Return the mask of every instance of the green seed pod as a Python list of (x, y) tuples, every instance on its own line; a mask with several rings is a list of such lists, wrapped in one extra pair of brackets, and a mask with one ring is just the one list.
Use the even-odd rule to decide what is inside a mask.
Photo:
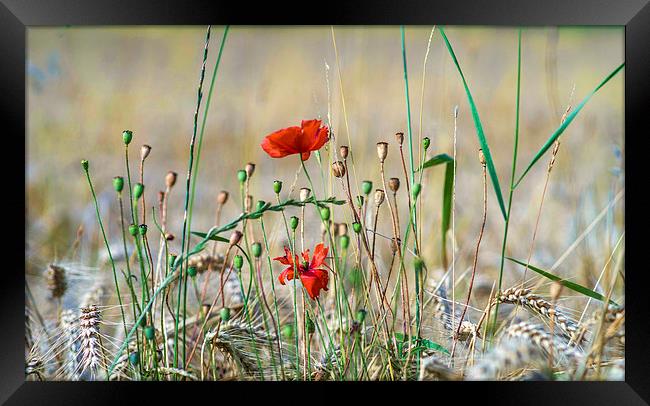
[(348, 235), (344, 235), (340, 237), (341, 248), (346, 249), (349, 247), (350, 239)]
[(355, 222), (351, 225), (353, 226), (353, 230), (357, 233), (359, 233), (361, 230), (361, 224), (359, 222)]
[(294, 216), (293, 215), (290, 219), (290, 225), (291, 229), (295, 231), (297, 229), (299, 222), (299, 221), (298, 217)]
[(86, 172), (87, 172), (89, 167), (89, 163), (88, 160), (82, 160), (81, 163), (82, 169)]
[(262, 252), (262, 245), (258, 242), (256, 242), (252, 244), (251, 249), (254, 256), (254, 257), (258, 258), (261, 256)]
[(261, 211), (264, 207), (266, 204), (266, 202), (262, 200), (259, 200), (257, 203), (256, 211)]
[(132, 366), (137, 366), (139, 363), (140, 359), (139, 352), (137, 351), (135, 351), (129, 354), (129, 360)]
[(117, 176), (113, 178), (113, 184), (114, 188), (117, 193), (121, 193), (123, 189), (124, 185), (124, 181), (123, 177), (119, 176)]
[(138, 233), (139, 229), (135, 224), (131, 224), (130, 226), (129, 224), (129, 233), (133, 236), (135, 237)]
[(308, 315), (306, 315), (305, 323), (306, 327), (306, 330), (308, 334), (313, 334), (315, 331), (315, 327), (314, 323)]
[(371, 192), (373, 187), (373, 183), (370, 181), (366, 180), (362, 182), (362, 190), (364, 194), (365, 195), (367, 196)]
[(155, 330), (153, 326), (149, 325), (145, 327), (144, 332), (145, 336), (148, 340), (153, 341), (155, 337)]
[(243, 264), (243, 257), (240, 255), (236, 255), (233, 260), (233, 265), (235, 268), (235, 269), (239, 270), (242, 268)]
[(170, 269), (171, 268), (173, 268), (175, 262), (178, 256), (178, 255), (174, 253), (170, 253), (169, 256), (168, 261)]
[(426, 137), (422, 139), (422, 144), (424, 151), (427, 151), (430, 145), (430, 138)]
[(140, 224), (138, 228), (139, 234), (142, 236), (146, 235), (148, 228), (149, 227), (145, 224)]
[(139, 326), (143, 328), (146, 327), (147, 323), (146, 322), (146, 317), (145, 317), (140, 321)]
[(294, 331), (294, 325), (292, 324), (286, 324), (281, 327), (281, 332), (282, 336), (286, 339), (290, 339), (293, 337)]
[(276, 194), (278, 194), (280, 193), (282, 189), (282, 185), (283, 185), (281, 181), (277, 180), (276, 179), (273, 183), (273, 189)]
[(362, 277), (362, 270), (355, 266), (349, 274), (349, 278), (350, 282), (354, 285), (358, 285), (361, 283)]
[(229, 320), (231, 315), (230, 313), (230, 309), (227, 307), (225, 307), (220, 310), (220, 316), (222, 320), (224, 322)]
[(330, 218), (330, 210), (328, 207), (324, 207), (320, 209), (320, 215), (322, 220), (324, 221), (328, 221)]
[(127, 145), (132, 141), (133, 135), (132, 131), (130, 130), (124, 130), (122, 134), (124, 144)]
[(413, 187), (412, 193), (413, 195), (413, 199), (416, 200), (419, 195), (421, 191), (421, 187), (422, 187), (420, 183), (416, 183)]
[(237, 177), (240, 183), (244, 183), (245, 182), (247, 178), (247, 174), (245, 170), (239, 170), (237, 173)]
[(144, 185), (140, 183), (137, 183), (133, 185), (133, 196), (134, 200), (135, 200), (139, 199), (142, 195), (144, 191)]
[(187, 273), (190, 277), (194, 278), (197, 274), (197, 270), (196, 267), (192, 266), (190, 266), (187, 271)]
[(358, 197), (357, 195), (357, 202), (359, 207), (362, 207), (364, 203), (365, 198), (364, 197), (363, 195), (359, 195)]
[(363, 323), (366, 317), (367, 311), (364, 309), (359, 309), (358, 311), (357, 309), (355, 320), (361, 324)]

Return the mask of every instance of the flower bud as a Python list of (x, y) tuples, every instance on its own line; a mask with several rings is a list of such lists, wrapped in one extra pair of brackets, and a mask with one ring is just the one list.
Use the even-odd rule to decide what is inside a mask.
[(255, 164), (250, 162), (246, 164), (245, 169), (246, 173), (248, 178), (251, 178), (255, 170)]
[(238, 182), (243, 183), (245, 182), (247, 178), (247, 174), (245, 170), (240, 170), (237, 173)]
[(364, 196), (362, 195), (358, 195), (357, 198), (357, 203), (359, 207), (362, 207), (364, 203)]
[(385, 192), (381, 189), (377, 189), (375, 192), (374, 196), (375, 204), (379, 207), (384, 202), (385, 196)]
[(242, 268), (243, 264), (243, 257), (240, 255), (236, 255), (233, 260), (233, 265), (235, 269), (239, 270)]
[(154, 340), (155, 336), (155, 330), (153, 326), (149, 325), (147, 325), (144, 330), (144, 333), (147, 340), (152, 341)]
[(166, 186), (169, 188), (171, 188), (175, 185), (177, 178), (177, 173), (172, 171), (169, 171), (166, 176), (165, 179)]
[(125, 145), (128, 145), (132, 141), (133, 135), (132, 131), (130, 130), (124, 130), (122, 134), (123, 141)]
[(288, 340), (289, 339), (293, 338), (294, 328), (293, 324), (284, 324), (281, 328), (281, 333), (284, 338)]
[(342, 159), (347, 159), (349, 153), (349, 149), (348, 146), (340, 146), (339, 151), (339, 153)]
[(219, 192), (219, 193), (217, 196), (217, 203), (221, 205), (224, 205), (228, 200), (229, 194), (227, 191), (223, 190)]
[(396, 193), (399, 189), (400, 185), (400, 181), (399, 178), (390, 178), (388, 184), (390, 190), (394, 193)]
[(282, 189), (282, 185), (283, 185), (281, 181), (277, 180), (276, 179), (273, 183), (273, 189), (276, 195), (280, 193)]
[(299, 222), (299, 221), (298, 217), (294, 216), (292, 216), (289, 221), (291, 229), (295, 231), (297, 229)]
[(149, 227), (145, 224), (140, 224), (138, 228), (138, 231), (141, 236), (145, 236), (147, 232), (148, 228)]
[(404, 134), (401, 132), (397, 132), (395, 135), (396, 140), (399, 145), (401, 146), (403, 144), (404, 138)]
[(348, 235), (342, 235), (340, 239), (341, 247), (342, 249), (346, 249), (349, 247), (350, 239)]
[(230, 246), (233, 246), (238, 244), (241, 239), (243, 235), (240, 231), (236, 230), (231, 234), (229, 241)]
[(412, 193), (414, 201), (415, 200), (418, 198), (418, 197), (421, 191), (421, 189), (422, 187), (420, 183), (416, 183), (413, 187)]
[(335, 177), (340, 178), (346, 175), (346, 169), (344, 164), (340, 161), (337, 161), (332, 164), (332, 172)]
[(139, 199), (142, 195), (144, 191), (144, 185), (140, 183), (137, 183), (133, 185), (133, 197), (135, 200)]
[(479, 160), (481, 164), (481, 165), (485, 166), (486, 164), (485, 156), (482, 149), (479, 149)]
[(371, 192), (373, 185), (374, 184), (370, 181), (366, 180), (362, 182), (362, 188), (363, 194), (367, 196)]
[(81, 165), (83, 170), (86, 172), (88, 171), (89, 165), (88, 160), (81, 160)]
[(258, 258), (261, 256), (262, 252), (262, 245), (258, 242), (256, 242), (252, 244), (251, 249), (252, 252), (254, 257)]
[(220, 310), (220, 316), (222, 321), (228, 321), (230, 318), (230, 309), (227, 307), (225, 307)]
[(140, 152), (141, 161), (144, 161), (149, 155), (151, 151), (151, 146), (150, 146), (146, 144), (142, 145)]
[(358, 222), (353, 222), (352, 225), (355, 232), (355, 233), (359, 233), (361, 230), (361, 224)]
[(305, 321), (305, 325), (307, 333), (309, 334), (313, 334), (315, 331), (315, 327), (314, 323), (309, 316), (310, 315), (306, 315)]
[(256, 211), (261, 211), (264, 207), (266, 204), (266, 202), (262, 200), (259, 200), (256, 205)]
[(357, 310), (356, 314), (355, 319), (359, 324), (363, 323), (366, 317), (367, 312), (364, 308)]
[(300, 191), (300, 201), (303, 202), (309, 198), (311, 191), (309, 188), (301, 188)]
[(114, 188), (117, 193), (121, 193), (123, 189), (124, 185), (124, 181), (123, 177), (119, 176), (117, 176), (113, 178), (113, 184)]
[(140, 360), (139, 353), (138, 351), (134, 351), (129, 354), (129, 361), (132, 366), (136, 366), (138, 365)]
[(129, 232), (132, 236), (136, 236), (138, 233), (138, 226), (134, 224), (130, 224), (128, 230), (129, 228)]
[(328, 221), (330, 218), (330, 210), (328, 207), (324, 207), (320, 209), (320, 215), (322, 220), (324, 221)]
[(426, 137), (422, 139), (422, 144), (424, 151), (427, 151), (429, 147), (431, 142), (430, 138)]
[(192, 266), (190, 266), (187, 271), (187, 273), (190, 277), (194, 278), (197, 274), (197, 270), (196, 267)]
[(339, 236), (343, 236), (348, 234), (348, 228), (347, 223), (341, 223), (337, 224), (336, 234)]
[(387, 156), (388, 150), (388, 143), (384, 142), (378, 142), (377, 145), (377, 152), (379, 160), (382, 164), (384, 162)]

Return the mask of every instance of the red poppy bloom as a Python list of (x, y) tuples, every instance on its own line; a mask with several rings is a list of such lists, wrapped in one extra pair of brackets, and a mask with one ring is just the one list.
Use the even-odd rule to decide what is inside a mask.
[(321, 289), (327, 291), (328, 277), (328, 273), (326, 269), (320, 269), (321, 264), (328, 267), (324, 262), (329, 249), (325, 247), (321, 242), (314, 248), (314, 254), (310, 261), (308, 249), (301, 254), (304, 260), (301, 264), (298, 255), (293, 258), (289, 249), (284, 246), (285, 256), (273, 259), (288, 266), (279, 276), (279, 282), (285, 286), (285, 280), (290, 280), (294, 279), (294, 272), (297, 267), (299, 278), (311, 299), (318, 298)]
[(266, 136), (261, 144), (262, 148), (273, 158), (280, 158), (294, 154), (300, 154), (303, 161), (309, 159), (310, 152), (319, 150), (328, 140), (329, 130), (327, 126), (321, 127), (321, 120), (303, 120), (300, 126), (293, 126), (276, 131)]

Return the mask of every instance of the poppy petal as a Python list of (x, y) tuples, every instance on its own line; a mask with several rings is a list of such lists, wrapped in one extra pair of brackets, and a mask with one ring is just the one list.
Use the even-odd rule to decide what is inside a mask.
[(288, 282), (288, 280), (292, 280), (294, 277), (293, 267), (288, 267), (290, 268), (286, 268), (283, 272), (281, 272), (278, 278), (279, 282), (283, 285), (285, 285), (285, 278)]
[(305, 151), (300, 149), (301, 135), (301, 127), (293, 126), (276, 131), (266, 136), (262, 142), (261, 145), (264, 151), (270, 156), (274, 158), (279, 158)]
[(319, 269), (310, 269), (301, 275), (301, 279), (302, 283), (311, 299), (319, 298), (320, 290), (328, 290), (327, 286), (329, 277), (327, 271)]
[(321, 266), (324, 262), (324, 261), (327, 256), (328, 252), (328, 248), (324, 247), (323, 243), (318, 243), (320, 244), (317, 244), (314, 250), (314, 254), (310, 265), (310, 268), (317, 268)]

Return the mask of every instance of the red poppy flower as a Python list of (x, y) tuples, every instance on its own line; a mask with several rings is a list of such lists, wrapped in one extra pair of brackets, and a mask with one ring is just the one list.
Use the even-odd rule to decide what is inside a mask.
[(301, 154), (301, 160), (306, 161), (309, 157), (311, 151), (317, 151), (327, 142), (329, 134), (329, 130), (327, 126), (321, 127), (321, 120), (303, 120), (300, 126), (293, 126), (276, 131), (266, 136), (261, 144), (262, 148), (273, 158), (280, 158), (294, 154)]
[(294, 279), (294, 272), (297, 267), (299, 278), (311, 299), (318, 298), (321, 289), (327, 291), (328, 277), (328, 273), (326, 269), (320, 269), (321, 264), (328, 267), (324, 262), (329, 249), (325, 247), (321, 242), (314, 248), (314, 254), (310, 261), (308, 249), (301, 254), (304, 260), (301, 264), (298, 255), (293, 258), (289, 249), (284, 246), (285, 256), (273, 259), (288, 266), (279, 276), (279, 282), (285, 286), (285, 280), (290, 280)]

